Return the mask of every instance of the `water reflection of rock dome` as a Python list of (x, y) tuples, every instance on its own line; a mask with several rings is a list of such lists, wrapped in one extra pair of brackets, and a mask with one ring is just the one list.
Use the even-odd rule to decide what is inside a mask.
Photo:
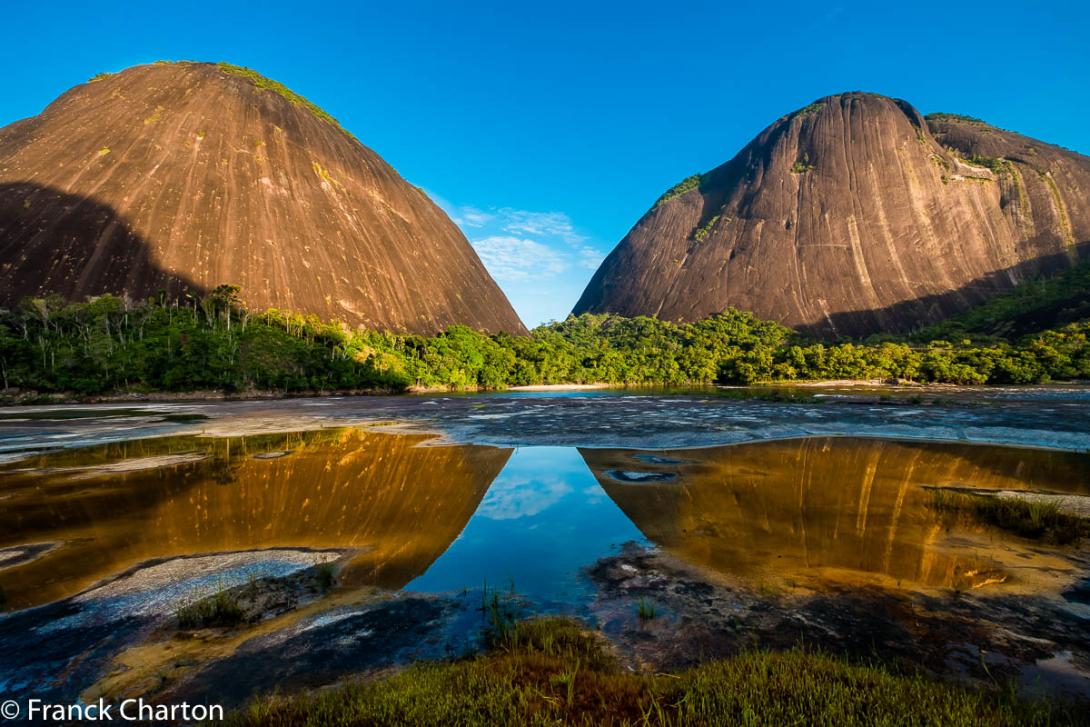
[[(345, 582), (398, 588), (424, 571), (455, 539), (510, 456), (510, 450), (476, 446), (420, 447), (429, 436), (377, 434), (355, 428), (315, 432), (218, 439), (187, 437), (150, 439), (40, 456), (0, 469), (7, 497), (0, 515), (0, 547), (62, 541), (62, 546), (43, 550), (39, 557), (0, 567), (0, 584), (13, 606), (32, 605), (68, 596), (142, 562), (187, 555), (280, 548), (338, 549), (356, 551), (341, 574)], [(164, 465), (127, 471), (120, 463), (156, 457), (165, 458)], [(170, 457), (182, 453), (198, 453), (180, 464)]]
[[(1062, 557), (1027, 547), (1016, 539), (982, 527), (952, 528), (929, 507), (928, 485), (953, 485), (1000, 490), (1046, 490), (1085, 495), (1090, 491), (1090, 457), (1073, 453), (966, 445), (837, 438), (814, 438), (654, 454), (660, 462), (636, 450), (581, 449), (581, 453), (607, 493), (647, 537), (683, 559), (725, 574), (760, 582), (818, 576), (844, 581), (873, 580), (890, 585), (975, 588), (1000, 585), (1009, 589), (1048, 571), (1065, 572), (1072, 568)], [(615, 473), (636, 469), (645, 475), (657, 473), (677, 478), (666, 482), (618, 478)], [(681, 464), (661, 463), (667, 457), (685, 460)]]

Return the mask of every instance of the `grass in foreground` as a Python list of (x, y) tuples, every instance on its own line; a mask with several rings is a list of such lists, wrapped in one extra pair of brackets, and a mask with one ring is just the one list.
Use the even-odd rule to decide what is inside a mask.
[(673, 675), (639, 674), (624, 670), (605, 649), (600, 639), (568, 619), (550, 618), (519, 622), (484, 655), (463, 661), (420, 664), (383, 679), (354, 683), (332, 690), (281, 698), (266, 698), (227, 718), (230, 725), (489, 725), (524, 724), (631, 725), (719, 724), (836, 725), (913, 724), (970, 725), (1073, 724), (1076, 718), (1050, 703), (1024, 701), (1007, 694), (976, 692), (914, 676), (898, 675), (874, 666), (854, 665), (837, 658), (795, 651), (782, 653), (750, 652)]
[(996, 527), (1023, 537), (1063, 545), (1077, 543), (1083, 535), (1090, 535), (1090, 525), (1081, 518), (1060, 511), (1056, 503), (977, 495), (933, 489), (930, 507), (938, 512), (968, 517), (975, 521)]

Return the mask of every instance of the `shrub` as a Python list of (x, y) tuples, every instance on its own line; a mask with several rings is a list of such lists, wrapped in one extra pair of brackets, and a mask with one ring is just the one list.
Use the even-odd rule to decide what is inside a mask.
[(796, 174), (806, 173), (813, 170), (814, 166), (810, 162), (808, 153), (804, 153), (792, 166), (791, 171)]
[(709, 219), (694, 232), (693, 239), (698, 242), (704, 242), (709, 236), (711, 231), (720, 219), (720, 215), (717, 214)]

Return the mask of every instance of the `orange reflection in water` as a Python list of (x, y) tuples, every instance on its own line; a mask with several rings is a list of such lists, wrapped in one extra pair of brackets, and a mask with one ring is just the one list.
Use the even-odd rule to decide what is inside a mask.
[(94, 583), (148, 560), (195, 554), (275, 548), (344, 548), (358, 550), (340, 576), (346, 583), (399, 587), (424, 571), (459, 534), (511, 454), (509, 450), (477, 446), (421, 446), (429, 436), (381, 434), (350, 428), (315, 432), (218, 439), (190, 437), (148, 439), (36, 457), (0, 467), (0, 548), (39, 543), (55, 543), (55, 547), (31, 560), (0, 562), (0, 584), (12, 608), (41, 604), (78, 593)]
[[(580, 450), (602, 487), (648, 538), (687, 561), (726, 574), (760, 582), (819, 576), (852, 582), (861, 580), (940, 587), (1029, 586), (1026, 573), (1036, 567), (1043, 573), (1070, 568), (1065, 561), (985, 527), (956, 530), (929, 506), (932, 496), (925, 486), (962, 486), (993, 489), (1040, 490), (1078, 494), (1090, 493), (1090, 457), (1073, 453), (941, 443), (920, 443), (842, 438), (813, 438), (671, 452), (641, 452), (633, 450)], [(653, 482), (656, 473), (674, 480)]]

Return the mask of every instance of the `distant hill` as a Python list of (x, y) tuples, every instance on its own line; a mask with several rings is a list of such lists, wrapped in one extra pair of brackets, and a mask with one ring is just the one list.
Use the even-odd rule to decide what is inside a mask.
[(237, 284), (250, 309), (273, 307), (379, 329), (432, 333), (454, 323), (492, 331), (525, 332), (522, 323), (461, 232), (432, 201), (318, 107), (279, 84), (242, 67), (184, 62), (146, 65), (98, 77), (63, 94), (41, 114), (0, 129), (0, 303), (12, 304), (22, 297), (55, 292), (74, 299), (107, 292), (133, 296), (202, 294), (221, 284)]
[(967, 310), (1023, 282), (1059, 273), (1086, 257), (1090, 242), (1090, 158), (959, 115), (938, 114), (925, 118), (907, 102), (866, 93), (847, 93), (824, 98), (774, 122), (730, 161), (705, 174), (691, 176), (661, 196), (606, 259), (585, 290), (573, 312), (608, 312), (693, 322), (732, 306), (824, 338), (857, 337), (882, 332), (907, 332)]

